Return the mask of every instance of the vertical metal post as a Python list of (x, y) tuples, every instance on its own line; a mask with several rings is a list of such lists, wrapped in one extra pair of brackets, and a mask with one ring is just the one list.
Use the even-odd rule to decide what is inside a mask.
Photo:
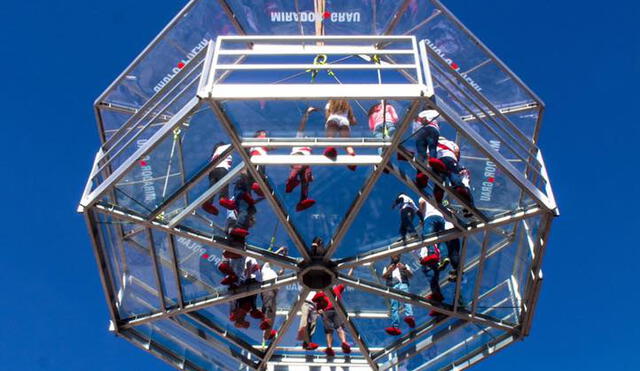
[(155, 249), (155, 243), (154, 243), (152, 230), (148, 227), (147, 232), (148, 244), (150, 251), (151, 256), (153, 265), (153, 269), (155, 281), (158, 288), (158, 294), (162, 311), (166, 313), (166, 304), (163, 286), (163, 283), (159, 266), (157, 256)]

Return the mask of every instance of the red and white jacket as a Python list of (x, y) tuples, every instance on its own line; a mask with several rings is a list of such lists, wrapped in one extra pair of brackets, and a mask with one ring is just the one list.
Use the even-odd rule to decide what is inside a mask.
[(267, 155), (268, 150), (266, 146), (262, 146), (258, 147), (251, 147), (249, 151), (251, 156), (262, 155)]
[[(230, 144), (225, 144), (227, 145), (222, 145), (217, 148), (216, 149), (213, 154), (211, 158), (211, 161), (215, 161), (219, 156), (231, 146)], [(229, 170), (232, 165), (232, 155), (228, 155), (225, 160), (220, 163), (216, 168), (223, 168), (227, 170)]]
[[(316, 293), (312, 300), (316, 305), (316, 309), (321, 309), (326, 311), (334, 309), (333, 304), (329, 300), (324, 292), (321, 291)], [(341, 300), (343, 292), (344, 292), (345, 288), (344, 284), (340, 284), (333, 287), (333, 292), (337, 300)]]
[(439, 158), (448, 157), (452, 158), (458, 162), (459, 160), (456, 154), (459, 153), (459, 147), (454, 141), (446, 140), (439, 140), (437, 148), (437, 157)]

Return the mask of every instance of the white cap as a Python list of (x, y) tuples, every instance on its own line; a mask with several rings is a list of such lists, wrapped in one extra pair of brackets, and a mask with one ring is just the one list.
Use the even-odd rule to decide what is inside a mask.
[(435, 110), (425, 110), (421, 112), (420, 112), (418, 116), (418, 117), (427, 120), (429, 123), (438, 117), (439, 117), (439, 113)]

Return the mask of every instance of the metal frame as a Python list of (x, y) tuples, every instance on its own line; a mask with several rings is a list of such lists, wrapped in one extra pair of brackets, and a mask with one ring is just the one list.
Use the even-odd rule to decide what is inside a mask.
[[(90, 232), (114, 331), (140, 346), (143, 336), (134, 330), (136, 326), (168, 318), (218, 349), (225, 347), (200, 333), (199, 329), (180, 319), (184, 316), (256, 357), (257, 361), (228, 349), (228, 353), (250, 369), (263, 370), (272, 362), (287, 363), (286, 348), (278, 345), (295, 320), (309, 290), (304, 288), (289, 310), (277, 336), (263, 352), (199, 314), (203, 309), (298, 282), (301, 269), (312, 260), (306, 244), (273, 190), (269, 179), (258, 168), (263, 165), (311, 164), (316, 166), (373, 165), (374, 169), (357, 194), (330, 241), (323, 260), (333, 262), (337, 270), (347, 269), (457, 238), (462, 238), (461, 261), (452, 304), (436, 303), (417, 295), (393, 289), (378, 283), (339, 273), (335, 282), (390, 299), (411, 303), (447, 316), (428, 321), (386, 348), (370, 348), (353, 322), (353, 317), (376, 318), (376, 313), (349, 313), (329, 289), (324, 290), (358, 347), (362, 358), (353, 359), (377, 371), (387, 370), (401, 361), (380, 365), (377, 361), (430, 334), (435, 340), (468, 323), (502, 331), (507, 334), (457, 361), (456, 365), (470, 365), (494, 350), (528, 334), (542, 280), (541, 264), (552, 219), (558, 212), (542, 156), (534, 141), (521, 144), (522, 136), (504, 114), (521, 110), (542, 109), (542, 102), (536, 99), (535, 104), (497, 110), (481, 95), (473, 96), (489, 108), (468, 117), (459, 117), (443, 100), (432, 101), (433, 85), (428, 56), (435, 54), (412, 36), (222, 36), (199, 52), (196, 58), (139, 109), (127, 107), (122, 108), (133, 116), (108, 139), (104, 139), (100, 109), (109, 109), (102, 100), (117, 84), (117, 79), (96, 102), (96, 114), (104, 146), (98, 153), (79, 208), (83, 212)], [(412, 101), (398, 127), (397, 134), (390, 140), (359, 138), (242, 138), (223, 107), (223, 100), (282, 99), (310, 100), (339, 97), (357, 99), (402, 99)], [(536, 205), (489, 217), (460, 198), (428, 167), (415, 160), (401, 144), (403, 136), (422, 104), (436, 108), (454, 128), (500, 168)], [(181, 140), (177, 142), (182, 186), (168, 195), (146, 215), (118, 206), (117, 198), (103, 199), (135, 165), (137, 161), (153, 150), (201, 106), (210, 107), (233, 145), (218, 160), (209, 162), (188, 178), (185, 173)], [(348, 258), (334, 259), (334, 255), (384, 170), (389, 171), (407, 187), (439, 209), (456, 228), (419, 239), (395, 243)], [(295, 259), (277, 255), (261, 247), (232, 244), (225, 238), (201, 232), (185, 226), (183, 221), (243, 170), (253, 177), (302, 259)], [(174, 240), (176, 236), (279, 266), (293, 272), (273, 280), (190, 300), (185, 300)], [(133, 223), (143, 228), (115, 236), (124, 240), (146, 230), (149, 245), (141, 247), (150, 254), (155, 288), (141, 282), (148, 293), (159, 296), (160, 309), (149, 306), (150, 312), (128, 318), (120, 318), (114, 295), (114, 285), (97, 224), (96, 212), (118, 221)], [(499, 227), (527, 221), (539, 215), (541, 227), (536, 238), (527, 240), (534, 254), (521, 302), (520, 315), (514, 323), (491, 315), (477, 307), (479, 300), (498, 291), (504, 281), (483, 293), (480, 289), (486, 259), (512, 245), (517, 228), (510, 234)], [(394, 70), (406, 75), (410, 84), (341, 84), (337, 94), (336, 84), (293, 85), (280, 83), (277, 90), (271, 84), (226, 84), (222, 82), (234, 71), (286, 70)], [(528, 171), (523, 175), (482, 137), (465, 125), (468, 120), (507, 120), (502, 130), (528, 154), (527, 167), (545, 181), (543, 192), (528, 177)], [(466, 223), (431, 199), (400, 169), (389, 162), (395, 153), (404, 155), (414, 169), (424, 172), (456, 202), (472, 211), (476, 220)], [(285, 147), (300, 146), (347, 146), (383, 149), (382, 155), (339, 156), (334, 162), (323, 156), (250, 156), (244, 149), (253, 146)], [(378, 64), (242, 64), (251, 55), (316, 55), (321, 53), (337, 55), (383, 55), (386, 62)], [(242, 160), (226, 177), (190, 201), (188, 192), (231, 152), (236, 152)], [(167, 116), (160, 104), (191, 76), (198, 82), (197, 95), (177, 112)], [(133, 143), (138, 135), (151, 125), (159, 127), (149, 140), (116, 168), (111, 169), (113, 159)], [(478, 267), (473, 291), (470, 311), (459, 304), (462, 274)], [(167, 298), (160, 266), (170, 269), (177, 286), (177, 299)], [(180, 357), (146, 339), (147, 349), (175, 365)], [(480, 233), (485, 233), (480, 254), (467, 260), (468, 239)], [(166, 233), (169, 258), (158, 256), (152, 230)], [(390, 34), (410, 2), (405, 0), (384, 32)], [(184, 205), (173, 217), (159, 216), (178, 199), (184, 199)], [(220, 0), (220, 4), (236, 29), (245, 34), (226, 1)], [(149, 116), (165, 114), (167, 122), (160, 125), (139, 124)], [(413, 55), (415, 63), (397, 64), (391, 57), (398, 54)], [(441, 14), (453, 18), (436, 0), (432, 0), (438, 9), (422, 25)], [(154, 41), (161, 38), (197, 0), (193, 0)], [(234, 64), (218, 64), (218, 55), (239, 56)], [(488, 246), (490, 233), (503, 233), (504, 239), (494, 246)], [(478, 68), (491, 61), (501, 64), (483, 45), (478, 44), (490, 57), (473, 68)], [(341, 43), (353, 41), (370, 42), (371, 46), (333, 45), (336, 41)], [(386, 49), (391, 43), (411, 43), (411, 49)], [(124, 76), (153, 47), (152, 43), (120, 77)], [(246, 44), (246, 49), (225, 49), (225, 43)], [(180, 367), (198, 369), (183, 358)], [(453, 318), (456, 324), (433, 332)], [(99, 175), (104, 177), (94, 188), (92, 180)], [(217, 80), (216, 71), (224, 71)], [(518, 316), (516, 309), (508, 316)]]

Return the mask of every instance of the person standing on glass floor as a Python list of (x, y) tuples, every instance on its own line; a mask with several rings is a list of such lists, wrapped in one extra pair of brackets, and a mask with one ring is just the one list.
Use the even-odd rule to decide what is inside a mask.
[[(222, 179), (229, 172), (233, 159), (230, 153), (226, 158), (219, 163), (208, 175), (209, 183), (210, 187)], [(219, 159), (219, 157), (232, 146), (223, 142), (217, 142), (213, 148), (210, 161), (213, 162)], [(202, 209), (208, 213), (214, 215), (218, 215), (219, 211), (215, 206), (215, 196), (214, 196), (202, 205)], [(221, 204), (228, 201), (229, 194), (228, 185), (225, 185), (220, 189), (219, 194), (220, 202)]]
[[(439, 281), (440, 263), (441, 255), (439, 247), (436, 243), (428, 246), (422, 247), (419, 253), (420, 257), (420, 263), (422, 267), (422, 271), (430, 285), (431, 293), (427, 299), (440, 304), (444, 299), (441, 290)], [(445, 230), (445, 221), (441, 212), (421, 197), (419, 201), (420, 210), (424, 218), (423, 227), (423, 238), (431, 235), (435, 233), (439, 233)], [(437, 315), (437, 312), (431, 311), (429, 314), (433, 316)]]
[[(296, 207), (296, 211), (303, 211), (313, 206), (316, 201), (308, 197), (309, 195), (309, 185), (313, 180), (312, 170), (309, 165), (297, 164), (291, 165), (291, 171), (287, 180), (285, 191), (286, 193), (290, 193), (299, 185), (301, 185), (300, 200)], [(304, 138), (304, 132), (308, 119), (309, 114), (318, 110), (314, 107), (308, 107), (301, 120), (296, 137), (299, 138)], [(300, 156), (310, 156), (312, 151), (311, 147), (305, 146), (292, 147), (291, 155)]]
[[(419, 162), (424, 164), (427, 159), (427, 154), (429, 159), (429, 164), (438, 157), (437, 154), (437, 149), (439, 134), (439, 125), (436, 119), (440, 115), (437, 111), (432, 109), (428, 109), (420, 112), (414, 121), (413, 125), (413, 129), (416, 145), (416, 158)], [(418, 170), (417, 169), (416, 180), (416, 185), (421, 188), (427, 187), (428, 182), (428, 178), (425, 174)]]
[[(379, 139), (388, 139), (393, 138), (396, 130), (396, 125), (398, 118), (395, 108), (390, 104), (386, 103), (386, 101), (381, 101), (383, 102), (374, 105), (368, 110), (369, 127), (375, 137)], [(377, 153), (382, 154), (382, 148), (379, 148)]]
[[(387, 286), (400, 291), (409, 292), (409, 281), (413, 274), (411, 268), (400, 261), (400, 255), (392, 255), (390, 264), (383, 269), (382, 276), (386, 282)], [(393, 336), (399, 336), (402, 332), (399, 326), (400, 322), (400, 317), (399, 312), (401, 304), (398, 300), (391, 300), (391, 315), (392, 323), (390, 327), (385, 328), (386, 333)], [(403, 303), (404, 311), (404, 322), (411, 328), (415, 328), (415, 319), (413, 315), (413, 310), (411, 304), (405, 302)]]
[[(265, 340), (270, 340), (274, 338), (277, 333), (277, 331), (272, 328), (274, 324), (276, 316), (278, 289), (261, 292), (262, 306), (262, 312), (264, 316), (259, 328), (264, 331), (263, 336)], [(261, 269), (262, 278), (263, 282), (276, 279), (278, 274), (284, 274), (284, 268), (281, 268), (277, 273), (273, 268), (269, 262), (264, 262)], [(275, 251), (275, 254), (283, 255), (287, 255), (287, 246), (283, 246)]]
[(420, 221), (422, 221), (422, 214), (416, 206), (414, 201), (407, 195), (401, 192), (396, 198), (391, 208), (394, 209), (400, 204), (400, 228), (399, 232), (403, 241), (406, 240), (407, 233), (413, 237), (417, 237), (417, 233), (413, 221), (416, 214), (418, 214), (420, 218)]
[[(326, 136), (330, 138), (336, 137), (339, 133), (339, 136), (344, 138), (349, 137), (351, 132), (350, 127), (357, 123), (351, 106), (347, 100), (341, 99), (333, 99), (328, 101), (325, 108), (326, 122), (325, 124)], [(323, 155), (331, 159), (335, 159), (337, 156), (337, 151), (335, 147), (330, 146), (325, 149)], [(347, 147), (346, 150), (349, 155), (355, 156), (355, 150), (351, 147)], [(347, 167), (353, 171), (357, 170), (355, 165), (349, 165)]]

